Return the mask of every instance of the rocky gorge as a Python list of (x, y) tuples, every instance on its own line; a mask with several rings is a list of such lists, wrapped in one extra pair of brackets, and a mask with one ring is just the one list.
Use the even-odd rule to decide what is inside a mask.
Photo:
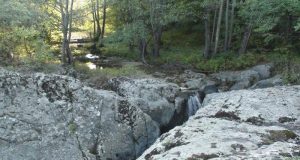
[(112, 78), (107, 85), (107, 90), (99, 90), (88, 87), (78, 80), (68, 76), (38, 73), (26, 74), (0, 69), (0, 151), (1, 159), (6, 160), (22, 159), (26, 160), (39, 159), (49, 160), (80, 159), (98, 160), (103, 159), (121, 160), (140, 159), (241, 159), (267, 159), (300, 156), (300, 143), (299, 139), (300, 131), (300, 86), (283, 86), (283, 81), (281, 77), (272, 73), (272, 63), (253, 67), (244, 71), (231, 71), (207, 75), (187, 70), (182, 74), (170, 76), (156, 74), (151, 78), (139, 78), (135, 79), (124, 77)]

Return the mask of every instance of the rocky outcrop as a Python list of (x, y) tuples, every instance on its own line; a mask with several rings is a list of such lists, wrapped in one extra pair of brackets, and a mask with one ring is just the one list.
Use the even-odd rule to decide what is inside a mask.
[[(167, 81), (179, 84), (183, 88), (187, 90), (196, 90), (203, 93), (205, 95), (222, 91), (238, 90), (252, 88), (263, 88), (281, 85), (281, 81), (278, 80), (277, 76), (271, 79), (274, 66), (271, 64), (265, 64), (259, 65), (253, 67), (246, 70), (238, 71), (225, 71), (208, 75), (202, 73), (198, 73), (190, 70), (185, 70), (182, 74), (170, 76), (165, 78)], [(157, 76), (161, 78), (164, 75)], [(155, 75), (159, 75), (157, 72)]]
[(276, 86), (280, 86), (284, 85), (284, 81), (282, 77), (283, 76), (277, 75), (271, 78), (262, 80), (258, 82), (251, 87), (251, 89), (263, 88), (267, 88)]
[(300, 133), (300, 86), (293, 86), (291, 87), (280, 87), (264, 89), (232, 91), (226, 93), (210, 94), (205, 99), (203, 108), (199, 109), (195, 116), (191, 117), (184, 125), (177, 127), (167, 133), (164, 134), (148, 149), (137, 159), (155, 160), (208, 159), (217, 159), (221, 160), (232, 159), (284, 159), (287, 157), (300, 156), (300, 141), (299, 137)]
[(6, 71), (0, 69), (0, 150), (1, 160), (32, 160), (36, 159), (53, 160), (70, 160), (87, 159), (91, 160), (108, 159), (134, 159), (153, 143), (159, 135), (159, 126), (146, 114), (138, 107), (111, 91), (97, 90), (84, 86), (76, 79), (64, 76), (39, 74), (25, 75)]
[(245, 89), (249, 88), (257, 82), (261, 80), (267, 79), (271, 77), (272, 75), (273, 64), (265, 64), (263, 65), (258, 65), (246, 70), (242, 71), (228, 71), (217, 73), (210, 75), (218, 84), (220, 89), (224, 91), (233, 90), (238, 90)]
[[(163, 128), (165, 127), (170, 128), (169, 126), (172, 125), (174, 128), (174, 124), (178, 124), (180, 120), (182, 123), (186, 113), (186, 102), (188, 95), (180, 94), (180, 90), (179, 86), (173, 83), (169, 83), (163, 80), (157, 79), (131, 79), (124, 77), (119, 78), (115, 78), (109, 81), (112, 90), (117, 92), (120, 95), (126, 98), (130, 104), (137, 106), (143, 111), (147, 114)], [(178, 122), (173, 121), (175, 115)]]

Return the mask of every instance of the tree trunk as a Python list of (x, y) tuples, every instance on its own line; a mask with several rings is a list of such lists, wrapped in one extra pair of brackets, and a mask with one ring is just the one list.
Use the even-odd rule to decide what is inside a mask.
[(210, 30), (210, 15), (208, 14), (206, 15), (205, 24), (205, 47), (203, 56), (207, 59), (210, 58), (210, 47), (211, 43)]
[[(215, 30), (217, 22), (217, 17), (218, 11), (219, 10), (215, 9), (214, 14), (213, 25), (213, 27), (212, 30), (213, 28), (211, 36), (212, 37), (216, 36), (215, 35)], [(214, 42), (214, 38), (211, 38), (211, 44), (215, 43)]]
[(95, 45), (96, 39), (96, 7), (94, 1), (95, 0), (91, 0), (90, 3), (91, 3), (92, 11), (93, 25), (93, 39)]
[(69, 64), (73, 64), (73, 56), (70, 49), (70, 43), (72, 35), (72, 31), (73, 15), (73, 8), (74, 0), (71, 0), (71, 5), (69, 13), (69, 26), (68, 28), (69, 32), (68, 39), (67, 48), (68, 62)]
[(99, 0), (96, 0), (96, 11), (95, 15), (96, 19), (96, 24), (97, 28), (96, 31), (97, 31), (96, 34), (97, 32), (96, 36), (96, 40), (99, 41), (100, 40), (102, 31), (101, 30), (100, 19)]
[(146, 50), (147, 46), (147, 43), (145, 39), (141, 39), (139, 43), (140, 54), (141, 62), (146, 65), (148, 65), (145, 58), (145, 55), (147, 51), (146, 52), (147, 48)]
[[(103, 3), (103, 10), (102, 25), (102, 29), (98, 30), (100, 31), (99, 42), (98, 42), (100, 47), (103, 47), (104, 46), (103, 43), (104, 36), (105, 32), (106, 18), (106, 11), (107, 7), (106, 0), (104, 0)], [(99, 26), (100, 28), (100, 23)], [(99, 19), (100, 21), (100, 18)]]
[(241, 45), (241, 46), (238, 53), (240, 55), (246, 53), (246, 51), (248, 44), (251, 34), (252, 30), (252, 26), (251, 25), (247, 25), (249, 26), (245, 27), (245, 29), (242, 42)]
[(71, 4), (69, 5), (69, 0), (66, 0), (65, 3), (65, 7), (64, 4), (61, 0), (59, 1), (58, 1), (60, 9), (61, 14), (62, 22), (61, 21), (62, 27), (63, 38), (62, 47), (62, 62), (65, 64), (72, 64), (73, 62), (73, 57), (71, 52), (69, 43), (71, 39), (72, 26), (73, 6), (74, 1), (72, 0), (70, 2)]
[(226, 4), (225, 17), (225, 35), (224, 48), (225, 53), (228, 49), (228, 41), (229, 27), (229, 0), (226, 0)]
[(154, 31), (153, 36), (153, 54), (155, 57), (159, 57), (160, 55), (160, 48), (161, 42), (162, 32), (162, 28), (160, 27), (158, 27), (157, 31)]
[(103, 3), (103, 16), (102, 27), (102, 31), (101, 38), (103, 39), (104, 38), (106, 23), (106, 13), (107, 5), (106, 0), (104, 0)]
[(216, 32), (215, 43), (213, 55), (214, 56), (217, 54), (218, 50), (219, 40), (220, 34), (221, 24), (222, 18), (223, 8), (224, 0), (220, 0), (220, 7), (219, 11), (218, 22)]
[(234, 25), (234, 19), (235, 15), (233, 14), (235, 14), (236, 0), (232, 0), (232, 6), (231, 10), (230, 23), (229, 33), (228, 42), (228, 48), (231, 48), (232, 42), (233, 29)]

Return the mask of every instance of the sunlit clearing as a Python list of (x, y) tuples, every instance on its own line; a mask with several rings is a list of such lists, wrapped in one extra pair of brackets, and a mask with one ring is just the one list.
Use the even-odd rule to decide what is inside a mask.
[(86, 65), (90, 70), (96, 70), (97, 66), (93, 63), (91, 62), (87, 62)]

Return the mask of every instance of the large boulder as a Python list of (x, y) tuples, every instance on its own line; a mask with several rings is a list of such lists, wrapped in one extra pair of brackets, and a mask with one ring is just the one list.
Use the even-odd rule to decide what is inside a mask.
[[(190, 70), (187, 70), (183, 72), (185, 73), (180, 74), (176, 79), (180, 79), (181, 81), (181, 87), (183, 87), (189, 90), (197, 90), (202, 91), (204, 92), (206, 88), (209, 88), (216, 87), (216, 83), (213, 81), (208, 77), (205, 74), (201, 73), (197, 73)], [(212, 91), (211, 89), (210, 92)], [(216, 90), (215, 92), (217, 92)]]
[(124, 77), (116, 78), (109, 81), (112, 90), (117, 92), (120, 95), (128, 99), (129, 103), (137, 106), (151, 117), (155, 121), (162, 127), (168, 125), (172, 119), (175, 113), (182, 109), (183, 105), (175, 106), (175, 101), (178, 94), (180, 90), (179, 86), (173, 83), (169, 83), (163, 80), (157, 79), (131, 79)]
[(284, 85), (284, 81), (281, 75), (277, 75), (273, 77), (268, 79), (262, 80), (258, 82), (251, 87), (251, 89), (263, 88), (267, 88), (276, 86), (280, 86)]
[(253, 70), (257, 72), (259, 75), (261, 80), (262, 79), (266, 79), (272, 76), (272, 72), (274, 67), (274, 65), (270, 63), (268, 64), (264, 64), (255, 66), (250, 69)]
[(261, 80), (263, 80), (271, 77), (273, 66), (272, 64), (266, 64), (262, 65), (258, 65), (246, 70), (242, 71), (228, 71), (211, 74), (210, 77), (211, 77), (218, 82), (219, 86), (220, 89), (224, 91), (233, 90), (238, 90), (245, 89), (249, 88), (256, 83)]
[(127, 102), (127, 100), (111, 91), (97, 90), (84, 86), (76, 79), (64, 76), (39, 74), (25, 75), (7, 71), (0, 69), (0, 150), (1, 160), (36, 160), (40, 159), (47, 160), (70, 160), (87, 159), (91, 160), (102, 159), (134, 159), (153, 143), (159, 135), (159, 128), (156, 122), (152, 121), (150, 117), (137, 107)]
[(167, 133), (164, 134), (148, 149), (138, 159), (154, 160), (197, 159), (216, 159), (220, 160), (241, 159), (284, 159), (287, 157), (300, 156), (300, 142), (299, 138), (300, 132), (300, 86), (294, 86), (292, 87), (281, 87), (264, 89), (232, 91), (227, 93), (211, 94), (206, 97), (204, 101), (204, 107), (201, 109), (183, 125), (175, 128)]

